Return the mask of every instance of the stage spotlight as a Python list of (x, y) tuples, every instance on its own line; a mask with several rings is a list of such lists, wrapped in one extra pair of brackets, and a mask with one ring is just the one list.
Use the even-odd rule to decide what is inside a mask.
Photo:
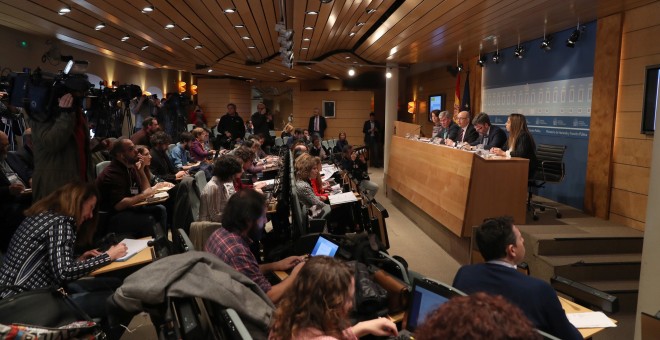
[(581, 33), (580, 29), (575, 29), (577, 30), (574, 30), (566, 42), (566, 46), (570, 48), (574, 48), (575, 47), (575, 43), (579, 40)]
[(524, 56), (525, 49), (522, 45), (518, 45), (514, 50), (514, 56), (519, 59), (522, 59)]
[(495, 52), (492, 58), (492, 61), (496, 64), (498, 64), (500, 60), (500, 55), (498, 51), (496, 52)]
[(486, 55), (480, 55), (477, 61), (477, 65), (481, 67), (484, 67), (486, 62), (487, 62), (487, 58)]
[(549, 51), (551, 50), (551, 46), (552, 36), (547, 36), (547, 37), (543, 39), (539, 47), (545, 51)]

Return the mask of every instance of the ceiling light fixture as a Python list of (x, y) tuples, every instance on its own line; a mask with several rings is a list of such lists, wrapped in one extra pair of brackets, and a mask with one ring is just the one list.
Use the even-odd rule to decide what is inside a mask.
[(192, 36), (188, 35), (181, 38), (182, 41), (190, 40), (192, 38), (190, 37)]
[(306, 14), (311, 15), (317, 15), (318, 13), (318, 11), (307, 11)]
[(206, 72), (210, 73), (213, 72), (213, 69), (210, 69)]
[(357, 22), (356, 25), (358, 27), (364, 26), (366, 24), (363, 22)]
[(458, 64), (457, 68), (458, 72), (461, 72), (463, 69), (463, 64), (461, 63), (462, 64)]
[(351, 37), (355, 36), (356, 33), (354, 32), (350, 32), (349, 35), (349, 37)]
[(203, 47), (203, 45), (201, 44), (199, 44), (197, 45), (193, 48), (197, 50), (198, 49), (202, 49)]
[(252, 39), (248, 36), (243, 36), (242, 39), (245, 40), (249, 40)]
[(514, 55), (517, 59), (521, 59), (524, 57), (525, 49), (520, 43), (520, 37), (518, 37), (518, 44), (516, 48), (514, 50)]
[(492, 59), (495, 64), (498, 64), (500, 60), (500, 56), (499, 51), (496, 51), (493, 55)]
[(141, 47), (142, 52), (143, 51), (149, 48), (149, 45), (143, 45), (145, 46)]
[(224, 13), (235, 13), (236, 11), (236, 9), (234, 8), (228, 8), (224, 10)]
[(155, 7), (153, 6), (146, 6), (142, 9), (142, 13), (149, 13), (154, 11), (155, 9)]
[(303, 41), (309, 41), (312, 39), (308, 38), (303, 38)]
[(243, 28), (246, 26), (243, 24), (238, 24), (233, 26), (236, 28)]
[(321, 2), (319, 3), (326, 4), (331, 2), (334, 0), (318, 0)]
[(569, 37), (566, 42), (566, 46), (570, 48), (574, 48), (575, 47), (575, 43), (580, 39), (581, 34), (584, 30), (584, 27), (580, 27), (579, 22), (579, 20), (576, 28)]
[(366, 9), (366, 13), (369, 14), (374, 14), (372, 13), (376, 12), (376, 9), (370, 8), (372, 9)]
[(130, 35), (127, 34), (121, 38), (121, 41), (124, 42), (130, 39)]
[(249, 49), (254, 49), (257, 47), (253, 46), (248, 46)]
[(392, 77), (392, 73), (389, 71), (387, 71), (385, 75), (387, 79), (393, 78)]
[(58, 12), (59, 15), (63, 15), (67, 14), (71, 12), (71, 8), (69, 6), (65, 6), (65, 7), (60, 8)]
[(352, 68), (348, 70), (348, 75), (352, 77), (353, 76), (355, 75), (356, 71)]
[(486, 55), (481, 55), (481, 52), (477, 61), (477, 65), (481, 67), (484, 67), (486, 62), (487, 62), (487, 58)]
[(171, 29), (177, 26), (173, 23), (169, 23), (165, 25), (164, 28), (167, 29)]
[(311, 26), (308, 26), (303, 29), (308, 30), (312, 30), (315, 28)]
[(106, 27), (106, 24), (103, 22), (101, 22), (95, 26), (95, 30), (97, 30), (97, 31), (102, 29)]
[(302, 47), (301, 50), (308, 50), (308, 47)]
[(544, 50), (546, 52), (551, 50), (551, 42), (553, 37), (550, 35), (549, 34), (546, 38), (546, 28), (545, 26), (546, 22), (544, 22), (543, 35), (543, 39), (540, 45), (540, 48)]

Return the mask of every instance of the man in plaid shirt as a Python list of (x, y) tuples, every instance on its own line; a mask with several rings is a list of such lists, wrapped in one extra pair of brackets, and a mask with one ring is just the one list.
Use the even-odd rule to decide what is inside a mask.
[[(251, 189), (247, 189), (235, 193), (229, 200), (223, 213), (222, 222), (223, 226), (214, 232), (208, 240), (205, 246), (206, 251), (216, 255), (226, 263), (258, 284), (274, 303), (277, 303), (284, 293), (292, 284), (303, 264), (304, 258), (295, 255), (273, 263), (259, 264), (250, 249), (251, 244), (260, 240), (266, 220), (266, 201), (263, 195)], [(288, 278), (273, 286), (269, 282), (263, 274), (278, 270), (282, 271), (294, 268)]]

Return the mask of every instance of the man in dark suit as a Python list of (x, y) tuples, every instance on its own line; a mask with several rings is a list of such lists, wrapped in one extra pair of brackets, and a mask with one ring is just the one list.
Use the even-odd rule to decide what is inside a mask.
[(382, 127), (379, 122), (375, 120), (375, 115), (372, 111), (370, 114), (369, 120), (365, 121), (363, 128), (364, 138), (364, 142), (367, 147), (369, 151), (369, 157), (372, 167), (382, 167), (380, 160), (380, 141), (382, 134)]
[(460, 145), (464, 143), (472, 143), (478, 139), (479, 135), (472, 124), (470, 124), (470, 117), (469, 112), (465, 111), (460, 111), (456, 117), (457, 123), (459, 128), (457, 137), (454, 139), (447, 139), (444, 144), (451, 146), (455, 146)]
[(446, 111), (442, 111), (439, 115), (440, 125), (441, 127), (437, 134), (433, 136), (433, 137), (442, 139), (441, 143), (446, 143), (447, 140), (454, 140), (458, 135), (460, 129), (458, 125), (453, 121), (453, 114)]
[(500, 217), (486, 220), (477, 230), (475, 237), (480, 252), (487, 262), (479, 264), (464, 266), (460, 268), (454, 279), (453, 286), (468, 294), (483, 292), (494, 295), (500, 295), (521, 308), (536, 328), (565, 340), (582, 339), (581, 335), (577, 330), (568, 320), (555, 291), (547, 282), (526, 275), (518, 271), (516, 266), (524, 259), (525, 253), (524, 240), (519, 230), (513, 223), (510, 218)]
[(469, 145), (475, 146), (482, 143), (484, 150), (490, 150), (491, 147), (503, 148), (506, 143), (507, 139), (506, 133), (500, 127), (491, 125), (491, 124), (488, 114), (481, 112), (473, 119), (472, 123), (479, 134), (479, 138), (471, 143)]
[(319, 137), (324, 138), (324, 132), (327, 127), (326, 118), (320, 115), (320, 111), (318, 107), (313, 109), (313, 114), (310, 118), (308, 126), (308, 130), (312, 136), (314, 134), (319, 134)]

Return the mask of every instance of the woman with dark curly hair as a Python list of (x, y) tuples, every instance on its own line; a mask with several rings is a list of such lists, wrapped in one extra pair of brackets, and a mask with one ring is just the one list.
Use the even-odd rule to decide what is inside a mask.
[(316, 256), (309, 259), (302, 268), (292, 286), (283, 296), (273, 317), (269, 339), (273, 340), (296, 339), (307, 339), (322, 340), (341, 339), (352, 340), (368, 334), (379, 336), (386, 336), (397, 335), (396, 325), (388, 319), (382, 318), (361, 322), (351, 327), (348, 316), (353, 304), (355, 288), (353, 269), (346, 263), (326, 256)]
[(535, 331), (531, 323), (520, 309), (507, 301), (501, 296), (494, 296), (479, 292), (469, 296), (455, 297), (430, 314), (423, 324), (415, 330), (415, 339), (424, 340), (449, 339), (476, 340), (484, 339), (493, 340), (526, 340), (541, 339), (541, 335)]
[(243, 172), (242, 162), (237, 157), (228, 155), (216, 160), (213, 171), (213, 177), (205, 186), (201, 194), (199, 212), (199, 221), (203, 221), (222, 222), (222, 213), (229, 199), (236, 191), (233, 183), (234, 179), (240, 178)]

